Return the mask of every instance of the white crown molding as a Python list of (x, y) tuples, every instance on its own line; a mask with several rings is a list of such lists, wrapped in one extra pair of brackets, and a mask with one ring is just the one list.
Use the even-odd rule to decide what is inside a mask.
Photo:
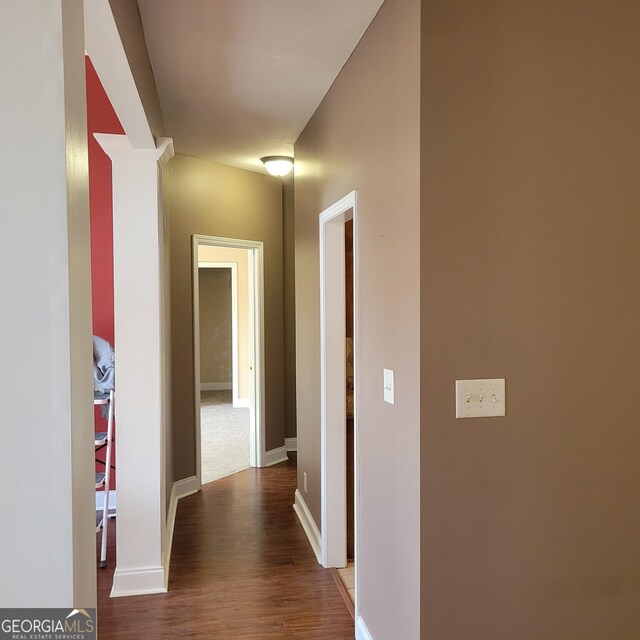
[(157, 138), (157, 147), (151, 148), (135, 148), (126, 135), (116, 134), (94, 133), (94, 137), (106, 154), (113, 160), (120, 158), (125, 158), (145, 160), (155, 160), (161, 165), (165, 165), (174, 155), (173, 139), (169, 138)]

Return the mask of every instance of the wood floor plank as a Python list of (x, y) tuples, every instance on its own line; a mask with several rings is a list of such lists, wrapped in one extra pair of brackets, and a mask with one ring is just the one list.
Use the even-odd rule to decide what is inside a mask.
[(291, 506), (296, 485), (295, 460), (265, 469), (250, 469), (206, 485), (201, 493), (182, 499), (178, 506), (170, 571), (169, 594), (113, 599), (109, 597), (113, 575), (115, 527), (110, 528), (109, 567), (98, 573), (98, 620), (100, 640), (123, 640), (132, 638), (184, 638), (226, 640), (268, 640), (272, 639), (349, 640), (354, 638), (353, 620), (330, 573), (318, 564), (304, 532)]

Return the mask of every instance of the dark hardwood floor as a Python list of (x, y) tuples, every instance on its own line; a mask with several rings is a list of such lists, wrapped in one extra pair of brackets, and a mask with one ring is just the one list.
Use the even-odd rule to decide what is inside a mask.
[(296, 480), (295, 461), (291, 461), (265, 469), (250, 469), (206, 485), (201, 493), (182, 499), (179, 503), (174, 536), (168, 594), (111, 599), (109, 595), (114, 567), (115, 526), (110, 530), (109, 567), (98, 571), (98, 628), (100, 640), (126, 639), (195, 638), (218, 640), (263, 640), (282, 638), (317, 640), (350, 640), (354, 638), (353, 620), (330, 573), (319, 565), (292, 508)]

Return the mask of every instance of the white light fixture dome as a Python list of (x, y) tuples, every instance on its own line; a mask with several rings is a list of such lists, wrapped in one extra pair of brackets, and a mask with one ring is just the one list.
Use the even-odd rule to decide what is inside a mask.
[(260, 159), (270, 174), (277, 177), (282, 177), (287, 175), (291, 170), (293, 166), (294, 160), (291, 156), (267, 156)]

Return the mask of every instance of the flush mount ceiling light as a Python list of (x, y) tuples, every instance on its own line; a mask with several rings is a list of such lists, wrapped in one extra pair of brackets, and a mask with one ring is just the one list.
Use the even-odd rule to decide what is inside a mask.
[(267, 156), (260, 159), (270, 174), (277, 177), (282, 177), (287, 175), (291, 170), (293, 166), (294, 160), (292, 157), (286, 156)]

